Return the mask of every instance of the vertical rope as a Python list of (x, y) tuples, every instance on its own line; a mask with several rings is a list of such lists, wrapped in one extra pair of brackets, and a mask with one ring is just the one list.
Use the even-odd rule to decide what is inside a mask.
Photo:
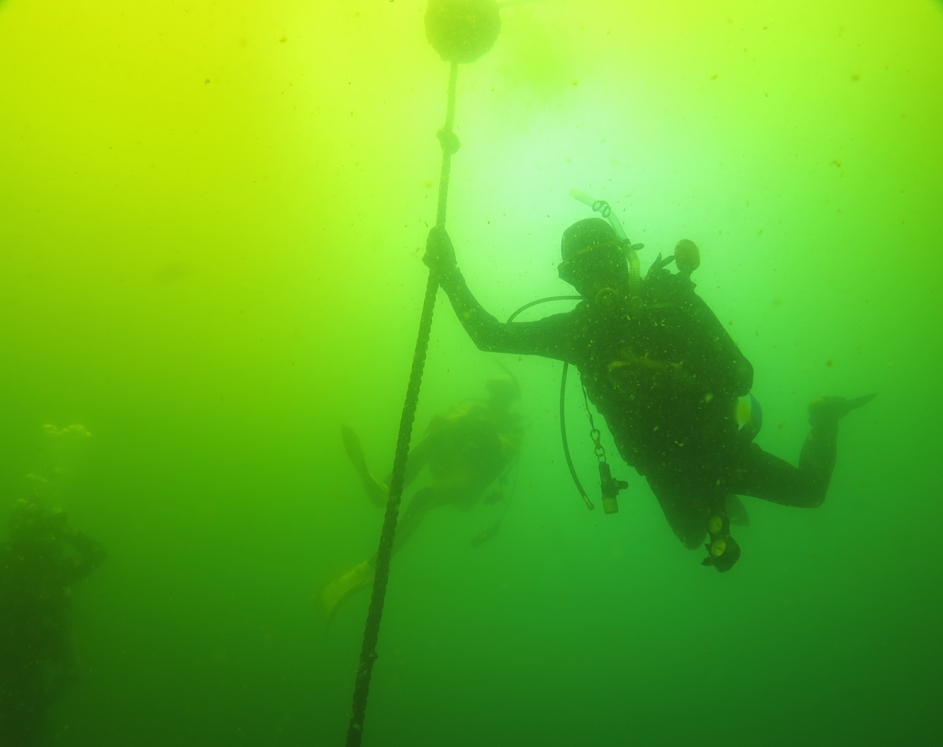
[[(438, 276), (431, 269), (427, 283), (408, 387), (400, 424), (385, 516), (377, 553), (374, 584), (366, 622), (362, 647), (355, 683), (346, 747), (359, 747), (362, 739), (363, 727), (373, 667), (377, 657), (376, 648), (385, 600), (389, 569), (404, 484), (405, 469), (431, 329), (438, 285)], [(441, 228), (445, 225), (451, 156), (457, 149), (457, 140), (452, 132), (454, 117), (457, 64), (452, 62), (450, 72), (446, 123), (438, 134), (443, 150), (443, 155), (438, 198), (436, 225)]]
[(438, 196), (436, 226), (443, 229), (445, 225), (450, 173), (450, 166), (451, 156), (458, 150), (458, 142), (452, 130), (454, 121), (458, 63), (452, 62), (450, 68), (446, 119), (443, 128), (439, 131), (438, 136), (442, 145), (443, 153)]

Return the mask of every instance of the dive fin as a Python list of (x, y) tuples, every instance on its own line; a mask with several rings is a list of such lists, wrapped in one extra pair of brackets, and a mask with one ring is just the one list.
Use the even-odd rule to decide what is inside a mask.
[(319, 595), (319, 607), (326, 624), (329, 625), (340, 606), (357, 592), (372, 583), (374, 578), (374, 566), (368, 561), (363, 561), (331, 579), (322, 589)]
[(877, 392), (875, 392), (847, 401), (847, 412), (861, 407), (869, 403), (877, 396)]
[(364, 455), (361, 443), (356, 433), (346, 425), (342, 425), (342, 439), (346, 453), (372, 503), (380, 508), (386, 504), (386, 488), (370, 474)]
[(876, 397), (878, 393), (871, 393), (851, 400), (841, 397), (823, 397), (811, 403), (808, 408), (810, 422), (813, 426), (828, 423), (835, 423), (850, 412), (867, 404)]
[(499, 520), (481, 532), (470, 540), (472, 547), (477, 547), (488, 540), (494, 537), (498, 532), (500, 526), (501, 520)]

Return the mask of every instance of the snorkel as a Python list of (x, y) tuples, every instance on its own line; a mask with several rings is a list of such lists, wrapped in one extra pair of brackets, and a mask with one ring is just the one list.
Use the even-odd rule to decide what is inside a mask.
[(629, 266), (629, 302), (634, 311), (639, 309), (641, 302), (641, 279), (640, 266), (637, 251), (643, 248), (645, 244), (631, 244), (620, 222), (608, 202), (601, 200), (596, 200), (580, 190), (572, 189), (570, 192), (571, 196), (590, 207), (593, 211), (598, 213), (609, 222), (618, 237)]

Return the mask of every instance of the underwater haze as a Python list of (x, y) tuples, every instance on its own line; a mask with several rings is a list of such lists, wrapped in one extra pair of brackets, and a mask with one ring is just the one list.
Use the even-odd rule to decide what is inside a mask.
[[(630, 483), (615, 516), (587, 510), (569, 479), (559, 439), (559, 362), (478, 352), (440, 291), (415, 427), (485, 392), (485, 382), (507, 369), (519, 380), (526, 431), (510, 503), (433, 511), (392, 564), (363, 745), (871, 745), (938, 745), (943, 727), (943, 566), (941, 562), (941, 219), (943, 189), (943, 4), (931, 1), (547, 0), (505, 4), (495, 48), (459, 71), (447, 226), (469, 286), (500, 320), (534, 298), (573, 292), (557, 275), (561, 231), (592, 212), (570, 190), (609, 200), (647, 265), (687, 237), (702, 249), (696, 286), (756, 369), (753, 393), (764, 407), (760, 446), (794, 464), (807, 430), (806, 405), (820, 395), (880, 395), (841, 423), (838, 463), (825, 505), (807, 511), (744, 498), (752, 524), (735, 532), (744, 554), (730, 573), (718, 574), (676, 540), (646, 482), (622, 462), (603, 426), (612, 472)], [(449, 67), (425, 40), (425, 2), (402, 0), (218, 2), (9, 0), (0, 3), (0, 526), (19, 497), (35, 494), (108, 549), (103, 567), (72, 589), (76, 679), (46, 715), (45, 745), (84, 746), (340, 745), (344, 743), (369, 594), (354, 594), (326, 626), (316, 600), (325, 582), (375, 552), (382, 522), (343, 450), (341, 424), (359, 433), (369, 467), (382, 477), (391, 467), (428, 270), (420, 259), (435, 215)], [(580, 388), (571, 380), (566, 412), (575, 464), (598, 505), (593, 449)], [(469, 541), (500, 518), (500, 532), (475, 547)], [(560, 304), (525, 311), (528, 320), (571, 307)]]

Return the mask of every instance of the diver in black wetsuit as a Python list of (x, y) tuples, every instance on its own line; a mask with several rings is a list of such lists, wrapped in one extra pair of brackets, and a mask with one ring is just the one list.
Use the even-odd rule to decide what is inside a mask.
[[(672, 529), (687, 548), (697, 548), (709, 533), (707, 564), (726, 572), (740, 557), (740, 547), (731, 535), (724, 501), (731, 495), (748, 495), (790, 506), (813, 507), (823, 503), (835, 462), (838, 422), (847, 412), (868, 402), (873, 395), (854, 400), (831, 397), (814, 402), (809, 409), (812, 429), (802, 449), (798, 468), (762, 450), (739, 430), (735, 414), (738, 397), (750, 393), (753, 368), (699, 295), (689, 275), (698, 266), (697, 249), (691, 241), (681, 241), (669, 261), (657, 260), (643, 279), (626, 259), (630, 250), (605, 220), (593, 218), (576, 222), (563, 233), (560, 277), (575, 287), (584, 300), (572, 311), (531, 322), (502, 324), (482, 308), (468, 288), (456, 262), (454, 249), (445, 230), (431, 229), (424, 261), (436, 274), (459, 319), (476, 345), (483, 351), (535, 355), (566, 361), (577, 367), (589, 397), (606, 420), (622, 458), (647, 479)], [(665, 267), (675, 257), (681, 272), (671, 273)]]
[(69, 588), (96, 569), (105, 558), (105, 551), (96, 541), (70, 527), (63, 512), (45, 509), (34, 500), (19, 500), (9, 517), (10, 541), (0, 543), (0, 747), (32, 747), (41, 744), (44, 712), (63, 692), (72, 678), (72, 648)]

